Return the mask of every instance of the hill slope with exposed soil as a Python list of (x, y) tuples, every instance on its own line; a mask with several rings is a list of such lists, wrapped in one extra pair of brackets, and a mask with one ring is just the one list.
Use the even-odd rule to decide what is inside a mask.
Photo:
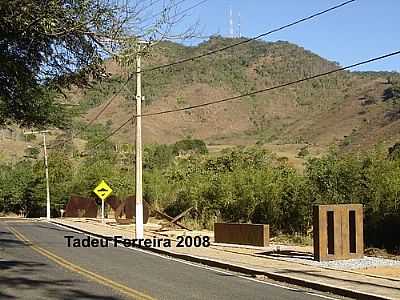
[[(375, 73), (339, 72), (328, 76), (237, 100), (187, 111), (143, 118), (143, 138), (145, 143), (171, 143), (187, 137), (203, 139), (210, 145), (243, 145), (256, 144), (274, 148), (277, 152), (291, 150), (283, 156), (295, 156), (298, 151), (308, 145), (311, 154), (318, 154), (333, 144), (339, 145), (344, 149), (356, 149), (370, 147), (378, 143), (392, 144), (400, 139), (400, 123), (397, 105), (383, 99), (384, 91), (391, 86), (389, 77), (399, 78), (397, 74), (383, 72)], [(146, 97), (144, 112), (155, 112), (200, 104), (266, 88), (335, 69), (338, 65), (296, 45), (281, 41), (272, 43), (255, 41), (250, 43), (193, 61), (160, 70), (143, 73), (143, 93)], [(128, 70), (121, 68), (111, 60), (105, 63), (112, 77), (85, 90), (74, 90), (69, 92), (70, 101), (81, 105), (83, 113), (79, 123), (92, 119), (126, 78)], [(238, 40), (216, 37), (195, 47), (187, 47), (172, 43), (161, 43), (143, 62), (143, 69), (201, 54), (228, 45)], [(96, 122), (112, 129), (116, 128), (134, 113), (135, 83), (133, 79)], [(111, 139), (116, 143), (134, 143), (134, 126), (130, 123)]]

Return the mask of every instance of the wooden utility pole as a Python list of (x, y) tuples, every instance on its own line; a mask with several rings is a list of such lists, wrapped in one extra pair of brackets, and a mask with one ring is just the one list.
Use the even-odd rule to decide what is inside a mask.
[(46, 186), (46, 219), (50, 221), (51, 216), (50, 209), (50, 197), (49, 182), (48, 163), (47, 151), (46, 140), (46, 135), (49, 131), (47, 130), (43, 130), (45, 131), (38, 131), (24, 132), (24, 135), (35, 134), (42, 134), (43, 138), (44, 158), (45, 166)]

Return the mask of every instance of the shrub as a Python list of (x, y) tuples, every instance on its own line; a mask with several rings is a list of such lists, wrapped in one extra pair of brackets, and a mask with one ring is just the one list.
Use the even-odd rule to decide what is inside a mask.
[(176, 142), (173, 146), (173, 153), (176, 155), (188, 153), (193, 153), (204, 154), (208, 153), (207, 147), (204, 141), (196, 139), (186, 139)]

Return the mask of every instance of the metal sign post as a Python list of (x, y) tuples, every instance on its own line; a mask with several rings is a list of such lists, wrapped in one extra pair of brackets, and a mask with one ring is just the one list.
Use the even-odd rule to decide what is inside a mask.
[(101, 222), (104, 223), (104, 201), (102, 198), (102, 205), (101, 210), (102, 208), (101, 217)]
[(102, 180), (98, 186), (93, 190), (96, 195), (100, 198), (102, 202), (101, 211), (101, 220), (103, 224), (104, 222), (104, 212), (105, 200), (112, 192), (112, 190), (107, 183), (103, 180)]

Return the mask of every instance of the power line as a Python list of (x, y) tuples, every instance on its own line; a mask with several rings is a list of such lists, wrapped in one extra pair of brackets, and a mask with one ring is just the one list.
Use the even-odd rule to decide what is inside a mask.
[(134, 121), (132, 120), (136, 118), (136, 115), (133, 116), (123, 123), (116, 129), (111, 132), (110, 134), (103, 138), (99, 141), (95, 143), (96, 144), (91, 147), (93, 150), (103, 143), (108, 139), (114, 135), (120, 130), (124, 127), (129, 123), (129, 122)]
[[(290, 23), (286, 25), (276, 28), (264, 33), (258, 35), (252, 38), (246, 39), (236, 43), (217, 49), (195, 56), (170, 63), (158, 66), (152, 68), (146, 69), (141, 70), (141, 72), (149, 72), (166, 68), (173, 66), (202, 58), (211, 55), (242, 45), (269, 35), (296, 25), (312, 19), (342, 7), (356, 1), (357, 0), (350, 0), (337, 5), (324, 10)], [(81, 131), (85, 130), (99, 118), (121, 92), (128, 83), (138, 72), (132, 72), (128, 77), (119, 89), (111, 97), (103, 107), (87, 124)], [(69, 141), (73, 140), (73, 137), (68, 140)], [(202, 3), (206, 1), (202, 1), (197, 4)]]
[[(203, 54), (180, 60), (170, 63), (158, 66), (152, 68), (146, 69), (141, 70), (141, 72), (148, 72), (162, 69), (184, 63), (195, 60), (227, 50), (250, 42), (285, 29), (327, 13), (334, 10), (356, 1), (357, 0), (350, 0), (345, 2), (314, 14), (277, 28), (261, 34), (257, 36), (252, 38), (246, 39), (237, 43), (211, 51), (207, 52)], [(123, 89), (122, 86), (111, 98), (103, 108), (88, 124), (89, 127), (108, 107), (115, 98)], [(132, 79), (136, 72), (132, 72), (134, 73), (130, 74), (124, 84), (125, 85)]]
[(261, 38), (276, 32), (281, 31), (288, 28), (312, 19), (316, 17), (327, 13), (342, 7), (356, 1), (357, 0), (350, 0), (340, 4), (319, 12), (304, 18), (298, 20), (288, 24), (269, 31), (258, 35), (254, 37), (242, 40), (242, 41), (220, 48), (204, 53), (199, 55), (169, 63), (151, 68), (147, 69), (144, 69), (140, 72), (148, 72), (158, 70), (184, 63), (192, 61), (227, 50), (250, 42)]
[[(142, 12), (144, 12), (152, 6), (156, 5), (158, 3), (162, 1), (160, 0), (154, 0), (156, 1), (151, 1), (150, 4), (141, 8), (140, 9), (138, 15)], [(139, 20), (143, 22), (143, 20), (140, 20), (140, 17), (138, 17)], [(156, 15), (158, 15), (157, 13)]]
[(173, 16), (175, 17), (179, 15), (185, 14), (187, 12), (194, 9), (195, 8), (209, 1), (210, 0), (203, 0), (199, 2), (181, 11), (177, 12), (178, 13)]
[[(258, 94), (267, 92), (273, 90), (283, 88), (288, 86), (295, 85), (307, 81), (326, 76), (342, 71), (346, 70), (380, 60), (394, 56), (400, 54), (400, 50), (394, 52), (377, 57), (373, 58), (350, 65), (340, 68), (310, 76), (294, 81), (289, 82), (256, 91), (222, 99), (208, 102), (196, 105), (188, 106), (183, 108), (167, 110), (151, 113), (141, 114), (140, 117), (145, 117), (154, 116), (184, 111), (195, 109), (212, 105), (232, 101), (237, 100), (246, 97)], [(136, 117), (139, 117), (139, 115), (134, 115), (122, 124), (115, 130), (97, 143), (95, 144), (93, 148), (97, 147), (109, 138), (114, 135)]]
[(216, 104), (230, 101), (262, 93), (273, 90), (300, 83), (306, 81), (329, 75), (335, 73), (373, 62), (379, 60), (387, 58), (396, 55), (400, 54), (400, 50), (392, 53), (381, 56), (364, 61), (351, 65), (336, 69), (326, 72), (311, 76), (307, 77), (294, 81), (282, 84), (268, 88), (248, 93), (219, 100), (215, 101), (208, 102), (201, 104), (190, 106), (178, 109), (167, 110), (153, 113), (142, 114), (141, 117), (153, 116), (176, 112), (189, 110), (203, 107)]
[[(115, 99), (125, 88), (127, 84), (132, 78), (135, 74), (134, 72), (133, 74), (129, 75), (127, 79), (125, 81), (120, 87), (111, 97), (99, 112), (82, 128), (84, 129), (80, 129), (79, 132), (83, 132), (89, 128), (89, 126), (93, 124), (106, 110), (112, 103)], [(64, 144), (73, 140), (78, 134), (79, 133), (72, 133), (71, 137), (52, 146), (51, 148), (54, 148), (62, 144)]]
[[(182, 0), (178, 2), (162, 9), (162, 10), (154, 14), (149, 17), (142, 20), (140, 21), (144, 23), (156, 17), (165, 13), (174, 7), (176, 7), (181, 4), (189, 0)], [(196, 4), (190, 8), (186, 9), (188, 10), (192, 9), (209, 0), (204, 0), (201, 2)], [(185, 12), (185, 11), (183, 12), (178, 12), (173, 16), (175, 17)]]
[[(112, 103), (119, 94), (124, 90), (126, 86), (129, 82), (137, 73), (138, 72), (134, 72), (132, 73), (131, 73), (120, 87), (111, 97), (99, 112), (97, 112), (95, 116), (86, 124), (84, 128), (79, 131), (83, 132), (98, 119), (107, 109)], [(186, 9), (175, 14), (174, 17), (187, 12), (208, 1), (210, 0), (203, 0)], [(56, 146), (63, 143), (70, 141), (72, 141), (74, 137), (72, 137), (71, 138), (58, 144), (56, 144)], [(174, 5), (178, 5), (188, 0), (182, 0)], [(164, 9), (163, 11), (155, 15), (157, 15), (163, 13)], [(73, 136), (76, 136), (76, 134), (73, 134)], [(152, 4), (159, 2), (157, 1)]]

